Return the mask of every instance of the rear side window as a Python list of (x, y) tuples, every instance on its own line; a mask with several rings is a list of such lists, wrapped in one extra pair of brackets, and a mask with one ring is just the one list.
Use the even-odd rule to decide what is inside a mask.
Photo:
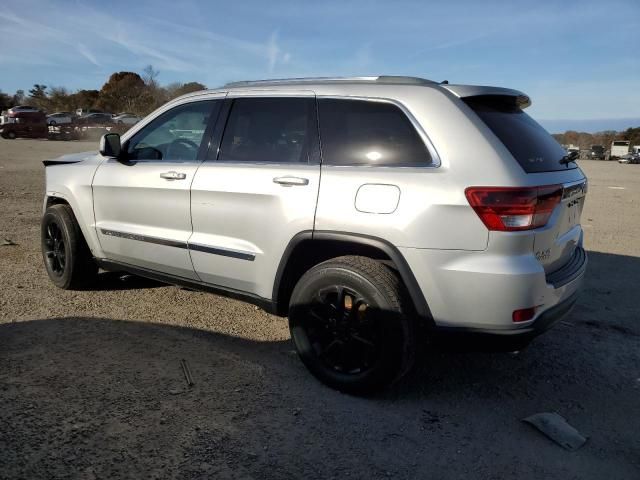
[(323, 164), (332, 165), (408, 166), (423, 166), (431, 163), (431, 158), (423, 141), (410, 121), (400, 108), (390, 103), (373, 101), (341, 99), (319, 99), (319, 117)]
[(540, 125), (517, 106), (515, 97), (497, 96), (478, 96), (463, 99), (468, 106), (473, 110), (506, 147), (515, 159), (527, 173), (547, 172), (577, 168), (575, 161), (567, 164), (560, 163), (566, 153), (557, 141)]
[(225, 161), (284, 163), (309, 163), (311, 152), (318, 150), (313, 146), (317, 141), (314, 100), (310, 98), (280, 98), (242, 98), (234, 100), (223, 136), (221, 150), (218, 159)]

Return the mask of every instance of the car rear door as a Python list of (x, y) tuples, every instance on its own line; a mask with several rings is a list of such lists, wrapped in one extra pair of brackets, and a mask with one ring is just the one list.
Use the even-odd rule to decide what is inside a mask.
[(192, 232), (190, 210), (190, 186), (199, 165), (205, 157), (212, 129), (222, 104), (222, 99), (209, 98), (205, 100), (185, 102), (170, 108), (147, 124), (124, 143), (126, 158), (122, 160), (107, 157), (97, 170), (92, 183), (97, 234), (103, 251), (109, 260), (189, 279), (197, 279), (190, 259), (187, 242)]
[(225, 125), (219, 124), (220, 148), (211, 148), (208, 159), (200, 166), (192, 184), (191, 203), (193, 234), (189, 241), (191, 256), (197, 275), (205, 282), (225, 288), (249, 293), (265, 298), (271, 298), (273, 282), (279, 262), (289, 241), (299, 232), (312, 231), (320, 176), (319, 151), (315, 97), (313, 91), (293, 92), (288, 94), (244, 91), (229, 94), (226, 107), (229, 111)]

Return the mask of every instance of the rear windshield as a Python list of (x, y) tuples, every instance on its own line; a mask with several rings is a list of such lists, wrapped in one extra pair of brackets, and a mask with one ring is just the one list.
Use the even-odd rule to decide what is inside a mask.
[(519, 108), (514, 97), (498, 96), (477, 96), (463, 99), (493, 132), (527, 173), (547, 172), (577, 168), (576, 162), (565, 164), (560, 162), (567, 153), (561, 146), (547, 131), (528, 115)]

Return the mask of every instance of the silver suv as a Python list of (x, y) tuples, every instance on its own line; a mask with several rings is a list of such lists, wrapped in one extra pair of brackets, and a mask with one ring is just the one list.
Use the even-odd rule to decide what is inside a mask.
[(572, 309), (587, 266), (580, 220), (587, 184), (584, 174), (559, 144), (522, 110), (531, 103), (524, 93), (504, 88), (449, 84), (408, 77), (359, 77), (240, 82), (180, 97), (154, 112), (121, 137), (110, 133), (102, 138), (99, 153), (69, 155), (46, 162), (46, 192), (42, 230), (43, 255), (50, 279), (61, 288), (81, 288), (96, 278), (98, 269), (125, 271), (171, 283), (230, 294), (289, 318), (291, 334), (301, 360), (317, 378), (339, 390), (356, 393), (377, 389), (399, 378), (411, 365), (421, 332), (470, 334), (476, 345), (518, 350)]

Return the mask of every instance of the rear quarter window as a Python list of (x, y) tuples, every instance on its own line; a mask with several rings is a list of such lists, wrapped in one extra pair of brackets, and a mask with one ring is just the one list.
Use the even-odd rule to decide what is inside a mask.
[(514, 158), (527, 173), (533, 173), (555, 171), (577, 168), (577, 164), (573, 162), (566, 164), (560, 163), (566, 153), (562, 147), (541, 125), (519, 108), (514, 97), (498, 96), (479, 96), (462, 99), (470, 107), (505, 146)]
[(423, 166), (431, 164), (432, 160), (424, 142), (404, 112), (397, 106), (387, 102), (344, 99), (320, 99), (318, 103), (320, 132), (322, 152), (322, 163), (328, 165), (406, 166)]

